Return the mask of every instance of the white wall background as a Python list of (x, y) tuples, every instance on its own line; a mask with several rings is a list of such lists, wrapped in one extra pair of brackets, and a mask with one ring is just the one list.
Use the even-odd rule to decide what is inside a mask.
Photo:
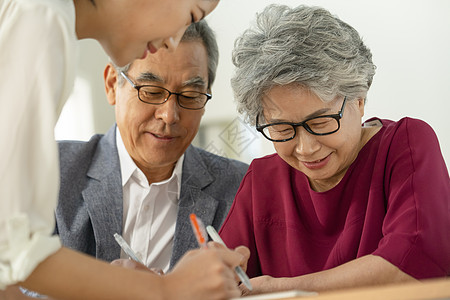
[[(221, 56), (216, 82), (213, 88), (213, 100), (209, 102), (202, 122), (203, 126), (195, 143), (211, 151), (248, 162), (253, 158), (273, 152), (273, 147), (253, 130), (242, 124), (236, 112), (231, 89), (229, 82), (233, 72), (231, 53), (235, 38), (247, 28), (255, 18), (255, 14), (272, 2), (294, 6), (301, 4), (315, 5), (324, 7), (357, 29), (371, 50), (377, 69), (373, 84), (368, 96), (365, 119), (375, 116), (390, 119), (397, 120), (404, 116), (419, 118), (428, 122), (437, 133), (447, 166), (450, 161), (450, 0), (380, 0), (374, 1), (348, 0), (222, 0), (217, 8), (207, 19), (212, 28), (216, 31)], [(56, 138), (87, 139), (94, 133), (104, 133), (114, 122), (113, 111), (108, 105), (104, 96), (102, 77), (103, 68), (107, 60), (98, 45), (91, 41), (81, 41), (80, 70), (80, 84), (75, 92), (84, 97), (90, 93), (91, 97), (88, 101), (70, 100), (80, 109), (67, 109), (61, 117)], [(85, 84), (86, 80), (92, 83), (89, 89)], [(79, 126), (80, 120), (84, 120), (84, 128)], [(68, 121), (70, 115), (75, 122)], [(67, 129), (73, 127), (80, 130)]]

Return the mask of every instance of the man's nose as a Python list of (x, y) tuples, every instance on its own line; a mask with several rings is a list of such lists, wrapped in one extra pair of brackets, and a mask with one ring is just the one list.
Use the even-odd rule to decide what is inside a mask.
[(180, 109), (181, 109), (177, 102), (177, 95), (171, 94), (164, 103), (157, 105), (156, 106), (155, 117), (162, 120), (167, 124), (173, 124), (179, 121), (180, 113)]

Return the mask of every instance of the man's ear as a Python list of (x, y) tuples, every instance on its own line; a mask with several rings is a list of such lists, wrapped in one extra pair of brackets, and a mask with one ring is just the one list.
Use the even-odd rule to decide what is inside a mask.
[(117, 71), (111, 63), (108, 63), (105, 69), (103, 74), (104, 78), (105, 90), (108, 102), (111, 106), (116, 104), (116, 91), (118, 84), (118, 73)]

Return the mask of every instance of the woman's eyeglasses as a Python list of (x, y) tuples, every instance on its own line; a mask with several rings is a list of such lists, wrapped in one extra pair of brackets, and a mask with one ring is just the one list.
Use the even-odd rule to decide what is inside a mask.
[(296, 129), (300, 126), (304, 127), (306, 131), (314, 135), (322, 136), (331, 134), (337, 132), (340, 128), (340, 119), (342, 118), (347, 97), (345, 97), (340, 111), (336, 114), (325, 115), (311, 118), (299, 123), (283, 122), (279, 122), (263, 125), (259, 125), (259, 114), (256, 119), (256, 129), (263, 134), (264, 137), (273, 142), (285, 142), (293, 139), (296, 135)]

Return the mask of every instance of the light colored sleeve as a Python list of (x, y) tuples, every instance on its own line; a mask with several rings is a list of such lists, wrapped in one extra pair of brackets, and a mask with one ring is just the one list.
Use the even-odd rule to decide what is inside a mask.
[[(0, 150), (0, 288), (22, 281), (27, 278), (37, 265), (61, 247), (59, 238), (52, 235), (54, 228), (54, 210), (56, 206), (59, 184), (59, 173), (57, 148), (54, 138), (54, 127), (60, 110), (71, 90), (74, 77), (73, 62), (75, 56), (74, 9), (66, 4), (52, 7), (51, 1), (31, 0), (0, 0)], [(73, 6), (73, 1), (52, 1), (69, 3)]]

